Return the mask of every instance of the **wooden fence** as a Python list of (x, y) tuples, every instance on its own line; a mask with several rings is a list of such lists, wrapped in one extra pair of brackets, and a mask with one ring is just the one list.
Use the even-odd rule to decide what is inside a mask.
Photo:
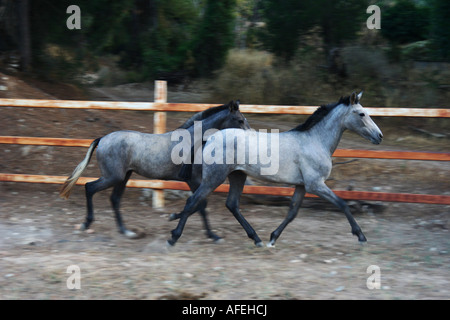
[[(98, 101), (48, 100), (24, 99), (0, 99), (0, 107), (55, 108), (78, 109), (154, 111), (154, 133), (161, 133), (166, 131), (166, 111), (198, 112), (217, 105), (211, 104), (167, 103), (167, 85), (165, 81), (156, 81), (154, 102), (120, 102)], [(450, 205), (450, 196), (444, 195), (437, 195), (352, 191), (335, 191), (337, 195), (345, 199), (377, 201), (441, 204)], [(416, 160), (443, 161), (450, 161), (450, 153), (401, 151), (337, 149), (333, 155), (335, 157), (366, 158)], [(371, 116), (408, 117), (435, 117), (450, 118), (450, 109), (424, 108), (365, 108)], [(47, 138), (10, 136), (0, 136), (0, 144), (40, 145), (80, 147), (88, 147), (93, 140), (84, 139)], [(184, 182), (155, 180), (142, 180), (132, 179), (127, 183), (128, 187), (150, 188), (155, 189), (153, 196), (153, 207), (164, 207), (164, 189), (190, 190)], [(318, 106), (283, 106), (261, 105), (248, 105), (242, 104), (239, 109), (244, 113), (295, 114), (312, 114)], [(59, 176), (0, 173), (0, 181), (62, 184), (67, 177)], [(288, 196), (293, 195), (293, 188), (268, 186), (244, 186), (244, 193), (271, 195)], [(228, 192), (229, 185), (224, 184), (217, 188), (215, 192)], [(80, 178), (77, 184), (83, 184), (96, 178)], [(316, 196), (307, 193), (308, 198)]]

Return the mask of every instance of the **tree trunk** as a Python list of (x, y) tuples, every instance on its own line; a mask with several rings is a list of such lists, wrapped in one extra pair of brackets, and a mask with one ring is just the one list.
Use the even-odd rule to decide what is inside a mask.
[(18, 6), (19, 36), (19, 48), (21, 59), (20, 67), (22, 71), (26, 72), (30, 71), (31, 63), (31, 42), (29, 20), (30, 22), (29, 15), (29, 0), (19, 0)]

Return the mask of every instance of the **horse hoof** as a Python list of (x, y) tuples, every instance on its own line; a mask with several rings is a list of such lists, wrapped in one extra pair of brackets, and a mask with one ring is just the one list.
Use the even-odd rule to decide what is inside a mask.
[(352, 234), (358, 237), (358, 241), (361, 242), (367, 242), (367, 240), (363, 233), (359, 230), (360, 231), (352, 231)]
[(261, 241), (254, 244), (256, 245), (254, 246), (259, 247), (264, 247), (264, 243)]
[(86, 230), (86, 227), (84, 223), (76, 225), (75, 226), (75, 230), (84, 231)]
[(80, 232), (84, 231), (85, 232), (88, 234), (91, 234), (95, 232), (95, 230), (90, 228), (87, 228), (85, 223), (81, 223), (83, 224), (79, 224), (75, 226), (75, 229), (77, 233)]
[(169, 215), (169, 221), (172, 221), (177, 219), (177, 214), (175, 213), (173, 213)]
[(166, 244), (168, 248), (174, 247), (176, 242), (174, 240), (170, 239), (171, 240), (167, 240)]
[(275, 241), (270, 241), (266, 246), (269, 248), (274, 248), (275, 246)]
[(221, 244), (225, 242), (226, 241), (222, 238), (218, 238), (214, 240), (214, 243), (217, 244)]
[(125, 230), (124, 234), (127, 238), (132, 239), (136, 239), (140, 236), (138, 234), (134, 232), (129, 230)]

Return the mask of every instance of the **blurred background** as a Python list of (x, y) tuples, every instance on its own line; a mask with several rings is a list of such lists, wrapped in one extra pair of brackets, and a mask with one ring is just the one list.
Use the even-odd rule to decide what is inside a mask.
[[(416, 107), (448, 106), (450, 95), (450, 2), (445, 0), (387, 0), (375, 1), (353, 0), (222, 0), (76, 0), (0, 0), (0, 71), (11, 74), (19, 74), (32, 80), (69, 84), (82, 89), (91, 86), (113, 86), (131, 83), (151, 83), (156, 79), (167, 80), (173, 91), (207, 91), (197, 102), (218, 102), (230, 99), (230, 94), (250, 104), (316, 105), (332, 101), (355, 90), (365, 89), (364, 101), (367, 106)], [(65, 10), (74, 3), (81, 8), (81, 29), (69, 30), (65, 24), (70, 15)], [(367, 29), (366, 22), (371, 15), (365, 11), (373, 3), (381, 8), (381, 29)], [(76, 98), (61, 90), (59, 98)], [(43, 86), (42, 82), (34, 82), (38, 86)]]

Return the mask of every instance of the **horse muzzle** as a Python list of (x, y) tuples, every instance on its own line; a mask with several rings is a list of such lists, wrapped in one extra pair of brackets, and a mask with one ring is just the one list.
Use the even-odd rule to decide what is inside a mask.
[(381, 143), (383, 139), (383, 135), (380, 130), (380, 132), (377, 133), (371, 136), (370, 140), (372, 143), (377, 145)]

